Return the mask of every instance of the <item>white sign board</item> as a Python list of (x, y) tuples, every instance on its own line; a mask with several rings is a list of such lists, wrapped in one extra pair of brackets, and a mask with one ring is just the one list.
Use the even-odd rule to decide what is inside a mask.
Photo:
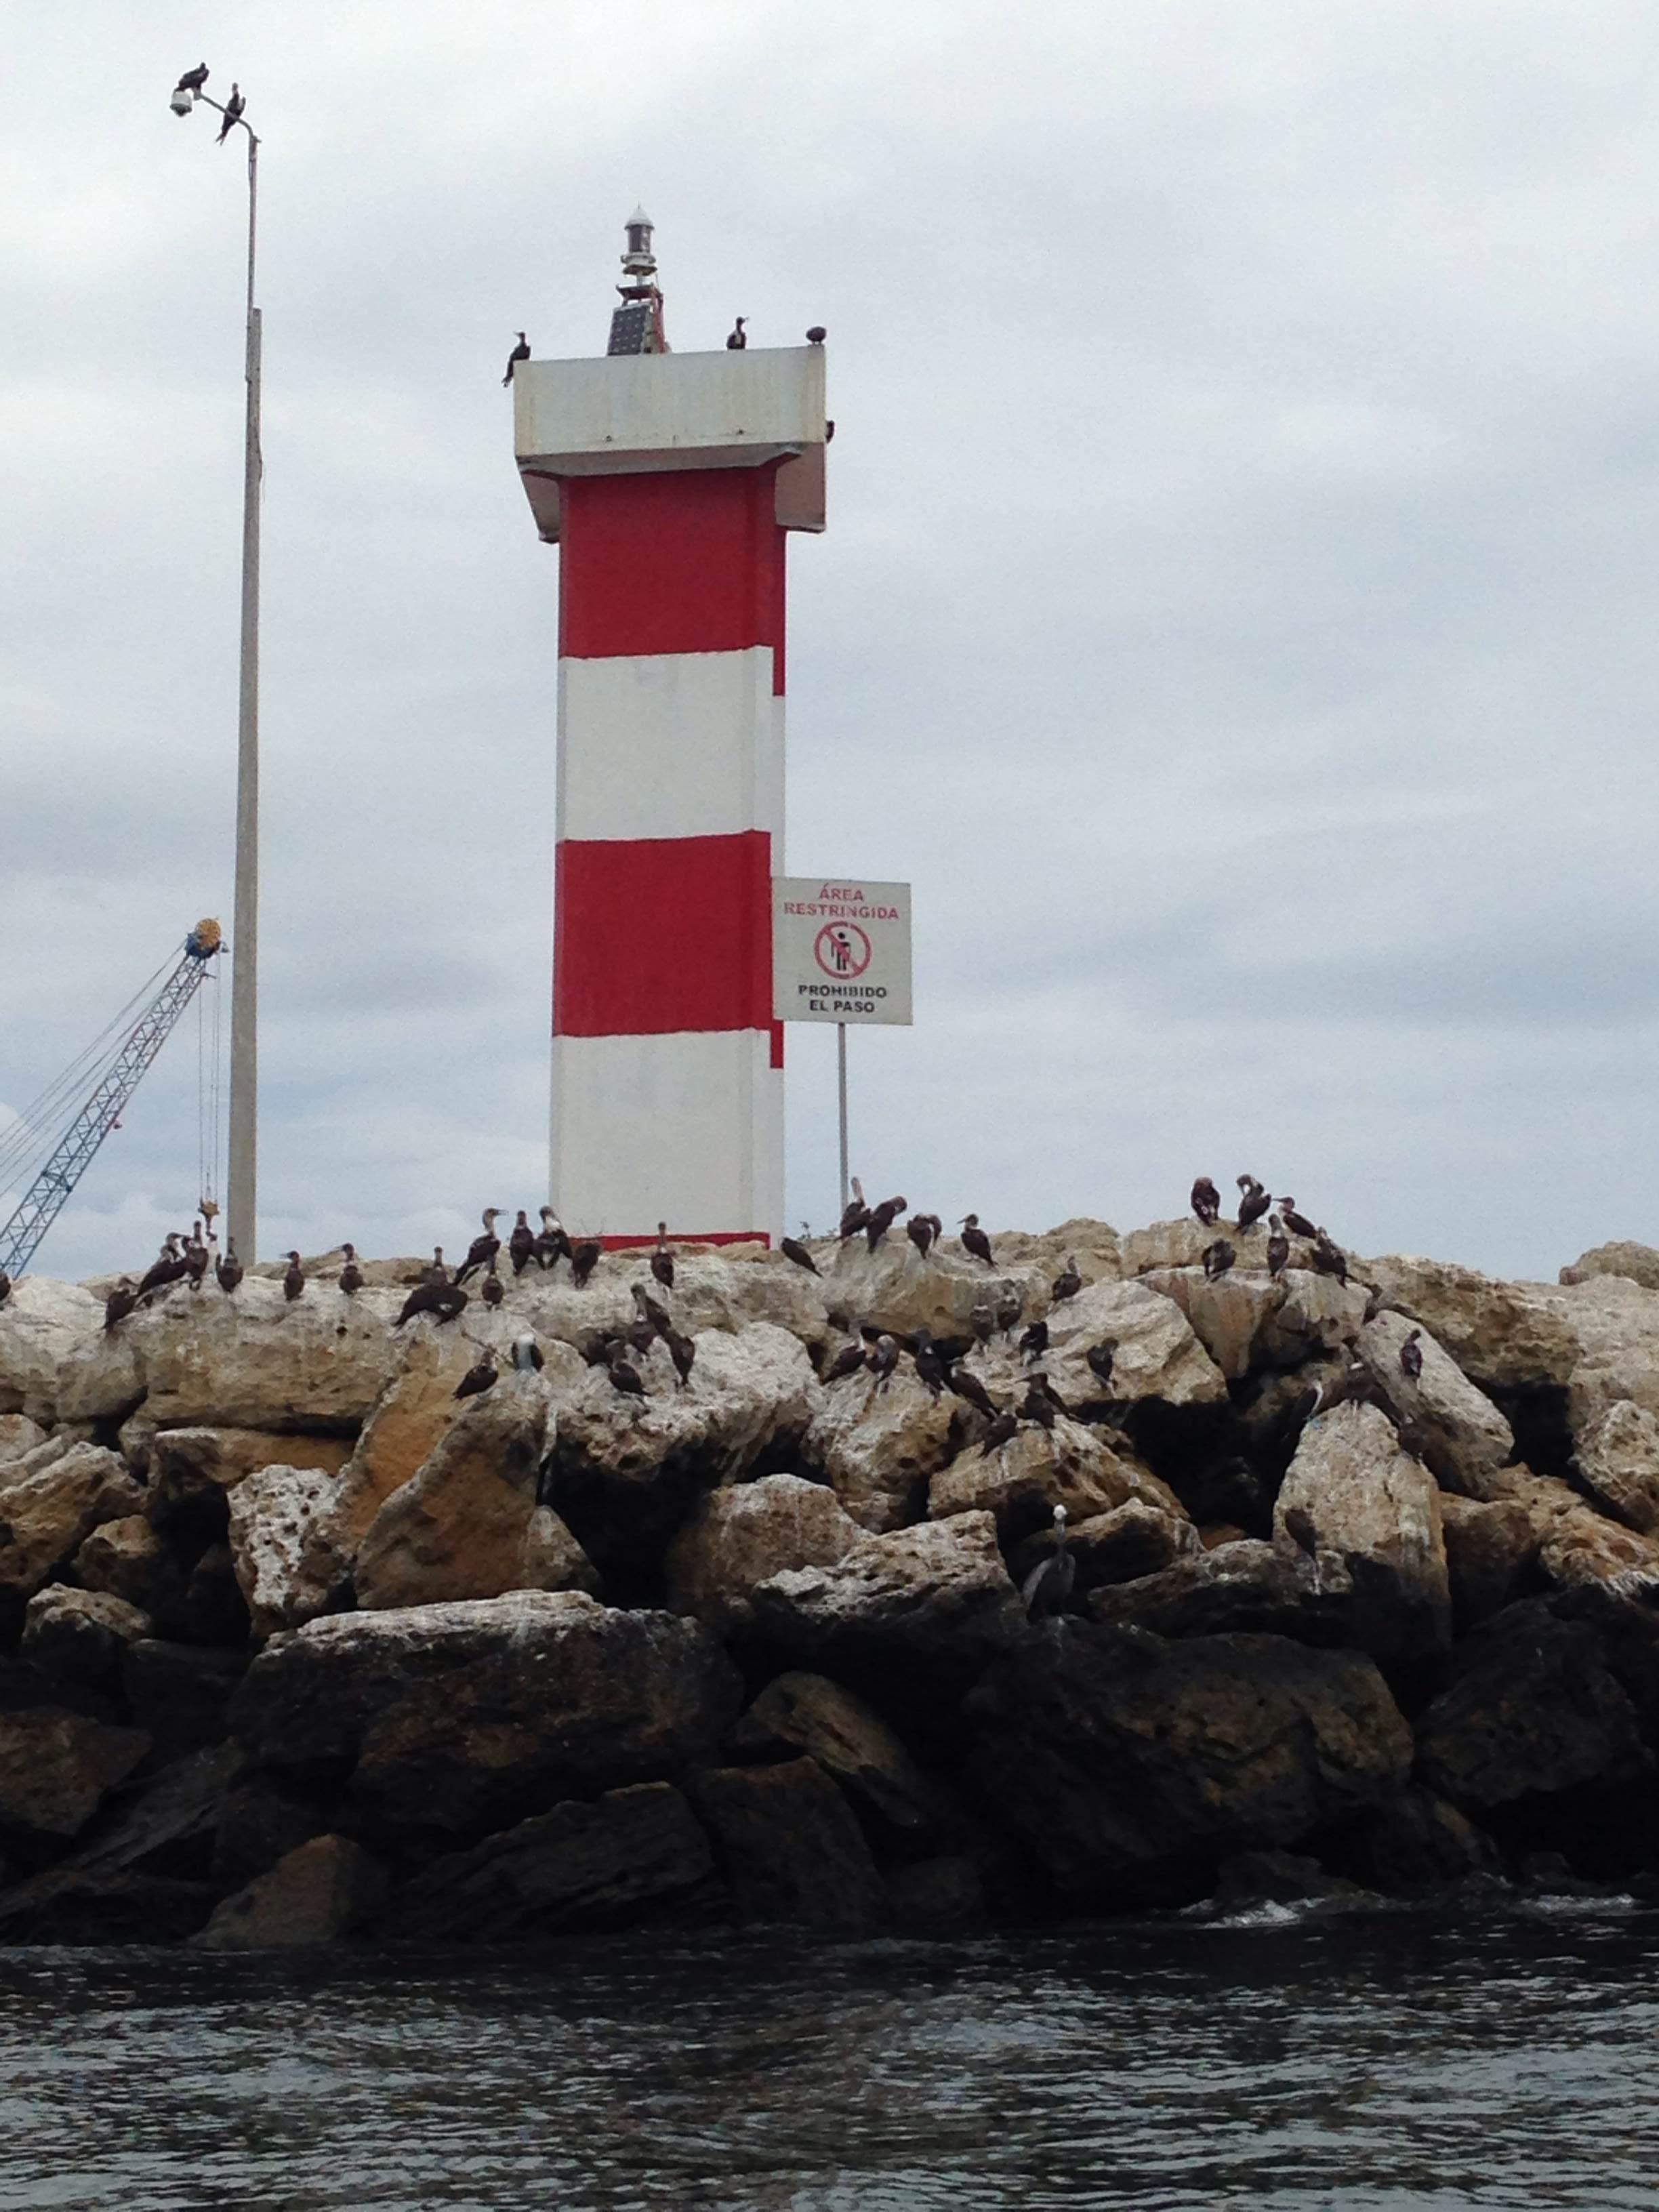
[(773, 878), (775, 1019), (839, 1023), (909, 1024), (911, 1020), (910, 886), (907, 884), (872, 883), (849, 877), (837, 879)]

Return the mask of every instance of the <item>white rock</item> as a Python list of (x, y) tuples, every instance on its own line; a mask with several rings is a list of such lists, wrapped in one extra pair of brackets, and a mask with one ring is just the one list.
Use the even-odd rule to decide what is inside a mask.
[(295, 1468), (276, 1465), (250, 1474), (229, 1494), (229, 1541), (239, 1587), (247, 1605), (254, 1640), (263, 1641), (279, 1629), (295, 1628), (327, 1612), (337, 1601), (352, 1566), (328, 1541), (324, 1522), (339, 1479), (316, 1468)]
[(820, 1407), (803, 1444), (802, 1462), (824, 1477), (852, 1518), (866, 1530), (880, 1533), (920, 1519), (925, 1509), (928, 1479), (950, 1462), (966, 1423), (967, 1407), (947, 1391), (935, 1400), (917, 1378), (907, 1360), (884, 1385), (867, 1371), (848, 1376), (820, 1390)]
[(46, 1431), (24, 1413), (0, 1413), (0, 1464), (15, 1460), (32, 1451), (47, 1441)]
[(60, 1419), (60, 1376), (73, 1352), (102, 1334), (103, 1305), (83, 1287), (38, 1275), (26, 1275), (17, 1281), (0, 1312), (0, 1413), (21, 1412), (44, 1424)]
[(1107, 1340), (1116, 1345), (1109, 1396), (1121, 1401), (1155, 1399), (1176, 1407), (1222, 1402), (1227, 1395), (1225, 1377), (1200, 1342), (1186, 1316), (1172, 1301), (1136, 1281), (1095, 1284), (1048, 1315), (1049, 1349), (1041, 1364), (1068, 1405), (1087, 1405), (1108, 1395), (1086, 1364), (1086, 1352)]
[(862, 1533), (830, 1488), (787, 1474), (778, 1474), (713, 1491), (670, 1546), (665, 1562), (668, 1601), (672, 1610), (696, 1616), (721, 1635), (750, 1628), (753, 1619), (750, 1596), (756, 1585), (775, 1573), (805, 1566), (834, 1564), (849, 1550)]
[(865, 1660), (905, 1656), (975, 1660), (1017, 1638), (1024, 1626), (1023, 1610), (1002, 1559), (991, 1514), (961, 1514), (944, 1521), (861, 1538), (836, 1564), (781, 1572), (757, 1586), (750, 1598), (759, 1627), (783, 1649), (803, 1657), (841, 1653)]
[(1074, 1524), (1103, 1515), (1133, 1497), (1184, 1520), (1184, 1512), (1170, 1488), (1125, 1454), (1121, 1456), (1097, 1431), (1061, 1417), (1051, 1431), (1028, 1425), (988, 1455), (978, 1445), (964, 1450), (931, 1479), (928, 1512), (936, 1520), (966, 1512), (988, 1511), (994, 1516), (1002, 1540), (1011, 1542), (1051, 1521), (1054, 1507), (1062, 1504)]
[(75, 1444), (37, 1468), (30, 1461), (53, 1451), (55, 1438), (36, 1453), (0, 1468), (0, 1588), (27, 1597), (47, 1581), (53, 1569), (71, 1556), (96, 1526), (141, 1510), (144, 1494), (126, 1474), (117, 1455), (89, 1443)]
[[(1358, 1340), (1358, 1354), (1395, 1413), (1422, 1433), (1424, 1460), (1446, 1487), (1478, 1500), (1492, 1496), (1492, 1478), (1513, 1456), (1514, 1437), (1509, 1424), (1491, 1400), (1470, 1382), (1433, 1336), (1395, 1311), (1383, 1311), (1363, 1328)], [(1422, 1359), (1421, 1374), (1414, 1380), (1401, 1368), (1400, 1353), (1414, 1330)]]
[(1626, 1400), (1614, 1402), (1579, 1442), (1577, 1457), (1581, 1477), (1603, 1507), (1630, 1527), (1645, 1534), (1659, 1534), (1659, 1418), (1652, 1412)]
[(515, 1282), (509, 1281), (501, 1313), (513, 1317), (514, 1328), (529, 1326), (543, 1339), (560, 1339), (580, 1348), (595, 1337), (622, 1333), (636, 1315), (631, 1286), (640, 1283), (668, 1310), (679, 1333), (694, 1337), (710, 1330), (735, 1334), (759, 1323), (786, 1330), (807, 1343), (817, 1343), (827, 1334), (823, 1289), (814, 1279), (776, 1254), (736, 1261), (708, 1249), (674, 1249), (675, 1285), (668, 1292), (651, 1277), (648, 1252), (641, 1249), (605, 1255), (586, 1287), (575, 1290), (567, 1262), (545, 1273), (532, 1267)]

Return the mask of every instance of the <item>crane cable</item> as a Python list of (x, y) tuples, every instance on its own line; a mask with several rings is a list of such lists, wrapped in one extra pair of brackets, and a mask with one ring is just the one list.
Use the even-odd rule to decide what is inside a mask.
[[(206, 988), (197, 994), (197, 1035), (198, 1186), (201, 1208), (210, 1223), (216, 1217), (221, 1128), (222, 1071), (222, 998), (217, 988), (217, 970), (213, 970), (206, 980)], [(210, 1036), (205, 1000), (210, 989), (213, 997)]]
[(72, 1096), (89, 1096), (125, 1045), (140, 1010), (152, 997), (175, 960), (170, 955), (88, 1045), (28, 1104), (0, 1137), (0, 1190), (32, 1178), (32, 1172), (57, 1140), (69, 1116), (65, 1109)]

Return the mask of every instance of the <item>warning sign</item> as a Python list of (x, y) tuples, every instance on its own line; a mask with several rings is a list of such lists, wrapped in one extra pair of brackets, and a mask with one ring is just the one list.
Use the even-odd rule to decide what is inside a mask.
[(774, 878), (775, 1016), (775, 1019), (908, 1024), (911, 1019), (910, 885), (878, 883), (839, 879)]

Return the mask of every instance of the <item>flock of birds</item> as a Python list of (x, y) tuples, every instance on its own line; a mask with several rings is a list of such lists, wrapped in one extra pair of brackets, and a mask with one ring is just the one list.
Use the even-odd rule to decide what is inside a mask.
[[(230, 95), (222, 110), (223, 120), (216, 143), (222, 143), (244, 112), (246, 101), (237, 83), (233, 82)], [(204, 63), (181, 75), (175, 91), (190, 93), (193, 96), (201, 94), (210, 74), (208, 64)]]
[[(504, 388), (512, 384), (518, 365), (532, 358), (532, 349), (526, 332), (520, 329), (516, 335), (516, 342), (509, 354), (501, 383)], [(725, 342), (726, 349), (732, 351), (746, 349), (748, 343), (745, 326), (748, 318), (738, 316)], [(813, 346), (822, 346), (827, 338), (827, 329), (821, 325), (812, 325), (805, 333), (808, 343)]]

